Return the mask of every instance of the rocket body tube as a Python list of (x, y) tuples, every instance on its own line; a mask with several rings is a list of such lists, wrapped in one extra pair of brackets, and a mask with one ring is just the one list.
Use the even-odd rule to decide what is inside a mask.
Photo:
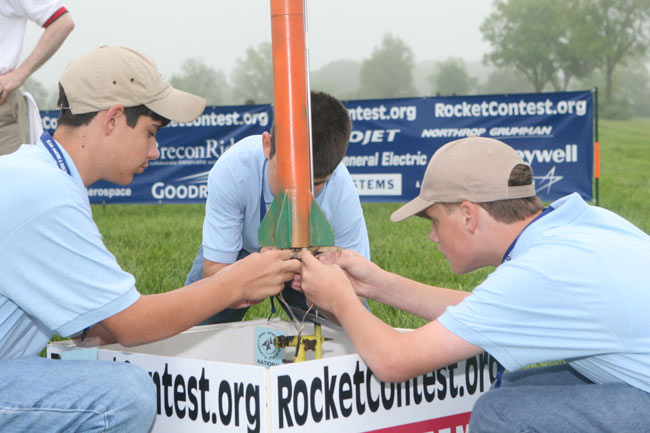
[(286, 198), (291, 204), (291, 243), (293, 248), (309, 247), (310, 243), (309, 228), (309, 215), (313, 196), (311, 190), (310, 136), (309, 125), (309, 92), (307, 81), (304, 9), (303, 0), (271, 0), (271, 16), (273, 63), (275, 140), (278, 161), (278, 185), (280, 190), (286, 192)]

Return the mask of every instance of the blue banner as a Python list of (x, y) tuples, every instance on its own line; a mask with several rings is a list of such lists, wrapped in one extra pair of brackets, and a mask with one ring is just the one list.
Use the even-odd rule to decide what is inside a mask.
[[(576, 191), (586, 200), (592, 200), (593, 172), (594, 100), (591, 91), (576, 92), (417, 98), (345, 101), (353, 126), (350, 142), (344, 161), (354, 180), (362, 201), (408, 201), (419, 193), (420, 182), (432, 154), (447, 142), (473, 135), (496, 138), (512, 146), (533, 169), (538, 194), (543, 200), (550, 201)], [(202, 116), (188, 124), (172, 122), (157, 134), (160, 158), (150, 162), (146, 172), (136, 176), (130, 185), (122, 186), (103, 181), (97, 182), (88, 188), (91, 203), (203, 203), (207, 197), (207, 175), (217, 159), (232, 145), (244, 137), (269, 131), (273, 120), (271, 105), (207, 107)], [(44, 129), (53, 131), (56, 126), (57, 111), (42, 112)]]

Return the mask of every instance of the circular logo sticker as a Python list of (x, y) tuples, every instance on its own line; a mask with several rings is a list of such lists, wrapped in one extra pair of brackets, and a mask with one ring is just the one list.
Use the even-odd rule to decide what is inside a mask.
[(277, 356), (280, 350), (280, 349), (275, 346), (273, 342), (276, 335), (269, 331), (263, 331), (258, 335), (257, 340), (257, 346), (260, 353), (267, 358), (273, 358)]

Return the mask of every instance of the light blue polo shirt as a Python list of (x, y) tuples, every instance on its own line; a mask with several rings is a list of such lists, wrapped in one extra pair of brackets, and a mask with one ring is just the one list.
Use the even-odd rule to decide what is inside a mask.
[(0, 158), (0, 270), (0, 360), (38, 354), (49, 341), (54, 333), (64, 336), (74, 335), (132, 305), (139, 297), (133, 276), (121, 270), (114, 256), (106, 249), (93, 219), (86, 191), (79, 173), (72, 160), (62, 147), (58, 146), (71, 174), (61, 170), (42, 142), (35, 145), (24, 145), (14, 153)]
[[(263, 193), (266, 210), (271, 206), (273, 196), (268, 186), (265, 161), (261, 134), (242, 139), (225, 152), (217, 161), (208, 175), (208, 197), (206, 205), (206, 214), (203, 227), (203, 254), (206, 259), (220, 263), (232, 263), (237, 260), (239, 252), (243, 249), (249, 252), (259, 251), (258, 230), (260, 223), (260, 212), (265, 213), (261, 206), (261, 198)], [(368, 237), (363, 213), (356, 188), (345, 166), (341, 163), (337, 167), (323, 188), (316, 197), (316, 201), (334, 229), (335, 245), (347, 249), (355, 250), (367, 258), (370, 257)]]
[(564, 359), (580, 373), (597, 383), (624, 382), (650, 393), (650, 236), (619, 216), (605, 209), (587, 205), (578, 194), (572, 194), (553, 203), (555, 210), (528, 226), (521, 234), (510, 254), (511, 260), (501, 265), (459, 305), (449, 308), (437, 320), (455, 334), (490, 353), (510, 371), (534, 363)]

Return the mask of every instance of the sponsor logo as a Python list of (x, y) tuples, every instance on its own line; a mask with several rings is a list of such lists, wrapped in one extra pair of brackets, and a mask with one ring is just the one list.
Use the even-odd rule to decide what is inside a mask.
[[(372, 371), (357, 360), (355, 370), (332, 375), (328, 366), (324, 366), (321, 374), (309, 378), (297, 379), (289, 375), (277, 375), (277, 411), (276, 415), (280, 429), (304, 425), (308, 422), (317, 423), (342, 417), (347, 418), (354, 414), (359, 415), (430, 403), (436, 400), (456, 399), (484, 392), (496, 378), (496, 360), (486, 353), (466, 360), (464, 371), (457, 371), (459, 364), (453, 364), (430, 373), (419, 376), (404, 382), (394, 383), (380, 382), (373, 377)], [(458, 375), (465, 376), (459, 380)]]
[(412, 105), (404, 106), (393, 106), (389, 108), (382, 104), (376, 107), (363, 107), (359, 105), (348, 109), (349, 114), (352, 121), (399, 120), (415, 121), (417, 118), (417, 106)]
[(258, 348), (264, 355), (268, 357), (272, 357), (279, 353), (280, 348), (274, 347), (273, 340), (274, 336), (271, 332), (267, 332), (260, 335), (257, 342), (258, 344)]
[(255, 327), (256, 335), (255, 341), (256, 351), (255, 356), (257, 365), (265, 366), (282, 365), (284, 357), (284, 349), (277, 348), (274, 344), (274, 337), (285, 336), (285, 332), (275, 329)]
[(553, 163), (557, 164), (564, 163), (578, 163), (578, 148), (577, 144), (567, 144), (564, 149), (560, 148), (552, 149), (517, 150), (517, 152), (525, 162), (530, 165), (537, 163)]
[(562, 100), (555, 102), (547, 99), (544, 101), (530, 101), (520, 100), (516, 102), (483, 101), (479, 103), (469, 103), (465, 101), (456, 104), (442, 103), (435, 103), (434, 108), (434, 117), (441, 118), (452, 118), (512, 116), (557, 115), (574, 114), (580, 116), (584, 116), (587, 112), (587, 100)]
[(423, 129), (421, 133), (421, 138), (459, 138), (473, 136), (482, 136), (487, 132), (490, 137), (510, 138), (533, 137), (548, 137), (552, 136), (552, 126), (518, 126), (516, 127), (494, 127), (489, 129), (477, 127), (475, 128), (445, 128)]
[(203, 114), (193, 121), (188, 123), (170, 122), (169, 127), (175, 128), (178, 127), (203, 127), (226, 126), (253, 126), (251, 125), (267, 126), (269, 122), (269, 114), (267, 111), (257, 112), (247, 112), (233, 111), (228, 113), (205, 113)]
[(111, 199), (115, 197), (130, 197), (132, 194), (132, 188), (91, 188), (93, 187), (87, 189), (89, 197), (94, 197)]
[(159, 147), (160, 156), (158, 160), (152, 161), (152, 165), (164, 165), (165, 161), (203, 160), (216, 160), (234, 144), (236, 140), (232, 137), (228, 140), (206, 139), (203, 145), (197, 146), (165, 146)]
[(382, 152), (382, 158), (381, 160), (382, 166), (427, 166), (428, 156), (418, 151), (415, 154), (411, 153), (397, 154), (391, 151)]
[(207, 185), (191, 185), (179, 184), (181, 185), (166, 184), (163, 182), (157, 182), (152, 185), (151, 193), (154, 199), (159, 200), (168, 199), (166, 200), (179, 199), (197, 199), (195, 198), (207, 199)]
[[(402, 382), (383, 382), (378, 380), (370, 369), (359, 359), (339, 365), (298, 366), (294, 369), (267, 370), (271, 377), (255, 374), (249, 378), (250, 367), (241, 370), (220, 366), (203, 365), (197, 361), (172, 361), (152, 362), (155, 358), (145, 355), (123, 353), (112, 355), (105, 360), (132, 362), (143, 367), (152, 379), (156, 390), (158, 424), (162, 429), (174, 425), (174, 431), (181, 431), (181, 419), (190, 430), (194, 424), (197, 431), (208, 431), (212, 428), (235, 431), (259, 432), (272, 423), (275, 430), (285, 431), (299, 426), (305, 432), (321, 423), (342, 426), (341, 422), (359, 426), (363, 421), (361, 417), (384, 418), (390, 427), (385, 431), (401, 431), (400, 426), (431, 427), (430, 431), (451, 427), (466, 427), (469, 418), (471, 405), (496, 379), (498, 362), (488, 354), (484, 353)], [(425, 420), (404, 425), (398, 422), (408, 414), (429, 412), (433, 408), (440, 414)]]
[(157, 414), (182, 419), (186, 417), (193, 421), (201, 420), (205, 423), (240, 426), (245, 415), (247, 423), (247, 432), (252, 433), (260, 432), (261, 425), (260, 406), (260, 387), (251, 383), (212, 380), (206, 376), (204, 367), (199, 375), (177, 374), (169, 370), (169, 366), (166, 362), (163, 371), (148, 371), (155, 385), (157, 394)]
[(348, 156), (344, 157), (343, 162), (347, 167), (374, 167), (379, 165), (392, 167), (399, 166), (426, 166), (428, 162), (428, 156), (420, 151), (413, 153), (396, 154), (395, 152), (390, 151), (386, 151), (381, 153), (377, 152), (369, 155), (364, 155)]
[(493, 137), (500, 137), (504, 138), (509, 137), (548, 137), (552, 136), (552, 131), (553, 127), (549, 125), (545, 126), (529, 126), (507, 127), (495, 127), (490, 129), (489, 135)]
[(349, 142), (352, 144), (357, 144), (366, 145), (369, 143), (374, 143), (393, 142), (395, 138), (396, 134), (400, 132), (400, 129), (379, 129), (375, 130), (368, 130), (364, 131), (354, 130), (351, 133)]
[[(45, 115), (42, 115), (41, 120), (43, 129), (46, 130), (54, 130), (57, 128), (58, 124), (58, 118)], [(42, 110), (41, 113), (43, 113)]]
[(360, 196), (382, 196), (386, 195), (391, 196), (398, 196), (402, 194), (402, 173), (390, 173), (388, 174), (352, 174), (351, 176), (354, 183)]
[(346, 156), (343, 158), (343, 162), (346, 167), (374, 167), (379, 165), (379, 152), (375, 152), (374, 154), (366, 155)]
[(179, 199), (207, 199), (208, 190), (207, 179), (209, 171), (200, 173), (177, 179), (171, 185), (164, 182), (156, 182), (152, 185), (151, 192), (154, 199), (159, 200), (168, 199), (166, 200)]
[(466, 137), (473, 136), (480, 136), (486, 133), (486, 128), (436, 128), (434, 129), (423, 129), (421, 133), (421, 138), (436, 138), (440, 137), (445, 138)]
[(554, 165), (545, 175), (541, 176), (533, 176), (536, 184), (536, 191), (539, 192), (545, 190), (546, 194), (550, 194), (552, 186), (556, 183), (560, 182), (563, 178), (563, 176), (555, 176), (555, 171), (556, 167)]

